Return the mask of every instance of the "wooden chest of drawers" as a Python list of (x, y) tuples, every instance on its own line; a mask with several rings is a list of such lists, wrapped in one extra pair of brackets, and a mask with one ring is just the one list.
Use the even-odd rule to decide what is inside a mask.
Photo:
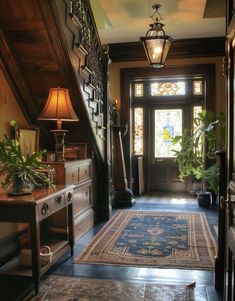
[[(73, 198), (73, 208), (74, 230), (74, 239), (77, 240), (89, 230), (93, 227), (94, 223), (94, 214), (92, 200), (92, 163), (91, 159), (84, 159), (86, 160), (81, 160), (61, 162), (56, 162), (48, 163), (55, 169), (56, 177), (56, 183), (59, 184), (74, 185)], [(65, 217), (61, 217), (61, 219)]]

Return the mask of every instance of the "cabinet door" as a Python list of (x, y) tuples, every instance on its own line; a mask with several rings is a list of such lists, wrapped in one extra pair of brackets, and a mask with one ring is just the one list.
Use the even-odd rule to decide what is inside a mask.
[(224, 300), (235, 300), (235, 209), (234, 205), (235, 201), (235, 91), (234, 82), (235, 78), (234, 74), (235, 70), (235, 53), (234, 49), (235, 45), (235, 17), (234, 13), (235, 1), (228, 0), (227, 3), (228, 12), (227, 19), (227, 31), (226, 52), (226, 56), (227, 70), (226, 68), (228, 78), (227, 82), (228, 92), (228, 104), (227, 108), (228, 120), (228, 125), (227, 138), (228, 142), (227, 149), (227, 160), (228, 178), (229, 184), (227, 190), (228, 191), (226, 208), (226, 223), (227, 227), (226, 236), (226, 247), (225, 247), (227, 259), (224, 269), (225, 280), (225, 287)]
[(93, 182), (90, 181), (86, 182), (81, 185), (76, 186), (74, 190), (73, 204), (73, 208), (74, 230), (74, 239), (77, 240), (93, 227), (94, 223), (94, 212), (92, 206), (92, 193), (91, 191), (92, 187), (92, 183)]

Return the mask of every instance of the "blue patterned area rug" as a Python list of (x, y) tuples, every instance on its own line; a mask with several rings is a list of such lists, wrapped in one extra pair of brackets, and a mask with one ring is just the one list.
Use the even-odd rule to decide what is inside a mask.
[(167, 212), (137, 211), (123, 211), (119, 210), (114, 216), (99, 232), (84, 251), (75, 261), (76, 263), (121, 265), (138, 266), (145, 266), (167, 268), (201, 269), (214, 270), (214, 258), (216, 254), (216, 244), (213, 238), (204, 213), (189, 213)]

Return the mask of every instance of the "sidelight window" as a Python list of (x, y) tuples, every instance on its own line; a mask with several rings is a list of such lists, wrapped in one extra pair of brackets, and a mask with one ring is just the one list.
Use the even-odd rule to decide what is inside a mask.
[(144, 138), (143, 115), (143, 108), (134, 108), (134, 134), (133, 132), (134, 140), (134, 144), (133, 146), (135, 155), (143, 155), (143, 144)]

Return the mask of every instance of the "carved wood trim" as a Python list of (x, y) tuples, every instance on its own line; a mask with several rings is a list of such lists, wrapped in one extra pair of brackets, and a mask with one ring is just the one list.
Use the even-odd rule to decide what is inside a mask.
[[(61, 8), (58, 5), (57, 1), (43, 2), (39, 2), (40, 7), (46, 26), (49, 38), (50, 38), (61, 72), (62, 70), (63, 81), (69, 89), (74, 108), (78, 113), (80, 120), (82, 120), (80, 127), (84, 128), (84, 133), (87, 133), (86, 137), (91, 147), (94, 151), (97, 157), (103, 160), (102, 147), (100, 148), (101, 143), (97, 141), (97, 133), (100, 129), (98, 127), (94, 133), (93, 128), (93, 115), (88, 111), (87, 95), (92, 95), (88, 98), (92, 98), (93, 95), (97, 95), (97, 88), (95, 91), (86, 84), (90, 82), (91, 75), (94, 71), (89, 69), (85, 64), (83, 69), (82, 67), (83, 61), (87, 62), (87, 51), (81, 44), (77, 49), (80, 37), (77, 36), (78, 27), (76, 26), (72, 27), (71, 22), (69, 22), (70, 18), (68, 14), (72, 12), (69, 9), (69, 4), (71, 1), (64, 0), (59, 2), (60, 5), (64, 4), (61, 12), (60, 18), (58, 18), (58, 13)], [(73, 37), (73, 44), (69, 45), (63, 26), (66, 22), (69, 23), (69, 30)], [(71, 60), (71, 52), (75, 53), (79, 64), (79, 70), (74, 70), (75, 66)], [(61, 15), (63, 16), (61, 20)]]
[[(76, 26), (80, 35), (79, 43), (73, 44), (73, 51), (77, 53), (78, 57), (81, 56), (80, 70), (78, 70), (85, 84), (83, 87), (84, 92), (88, 93), (88, 98), (84, 98), (87, 103), (88, 101), (88, 107), (92, 110), (90, 114), (90, 119), (95, 125), (95, 130), (96, 136), (102, 140), (105, 139), (104, 129), (105, 130), (103, 108), (104, 104), (103, 100), (105, 96), (104, 93), (104, 87), (106, 84), (104, 81), (104, 71), (106, 70), (105, 65), (107, 63), (104, 58), (103, 48), (102, 48), (91, 10), (89, 1), (83, 0), (72, 0), (70, 1), (65, 1), (67, 5), (68, 18), (71, 18), (71, 20)], [(67, 24), (75, 36), (75, 32), (67, 18)], [(93, 100), (97, 103), (92, 104)]]
[[(206, 38), (188, 39), (174, 40), (168, 54), (167, 59), (186, 58), (208, 57), (217, 56), (225, 56), (225, 37), (216, 37), (214, 38)], [(147, 60), (145, 52), (140, 42), (132, 42), (128, 43), (122, 43), (110, 44), (110, 57), (113, 62), (130, 61), (138, 61)]]

